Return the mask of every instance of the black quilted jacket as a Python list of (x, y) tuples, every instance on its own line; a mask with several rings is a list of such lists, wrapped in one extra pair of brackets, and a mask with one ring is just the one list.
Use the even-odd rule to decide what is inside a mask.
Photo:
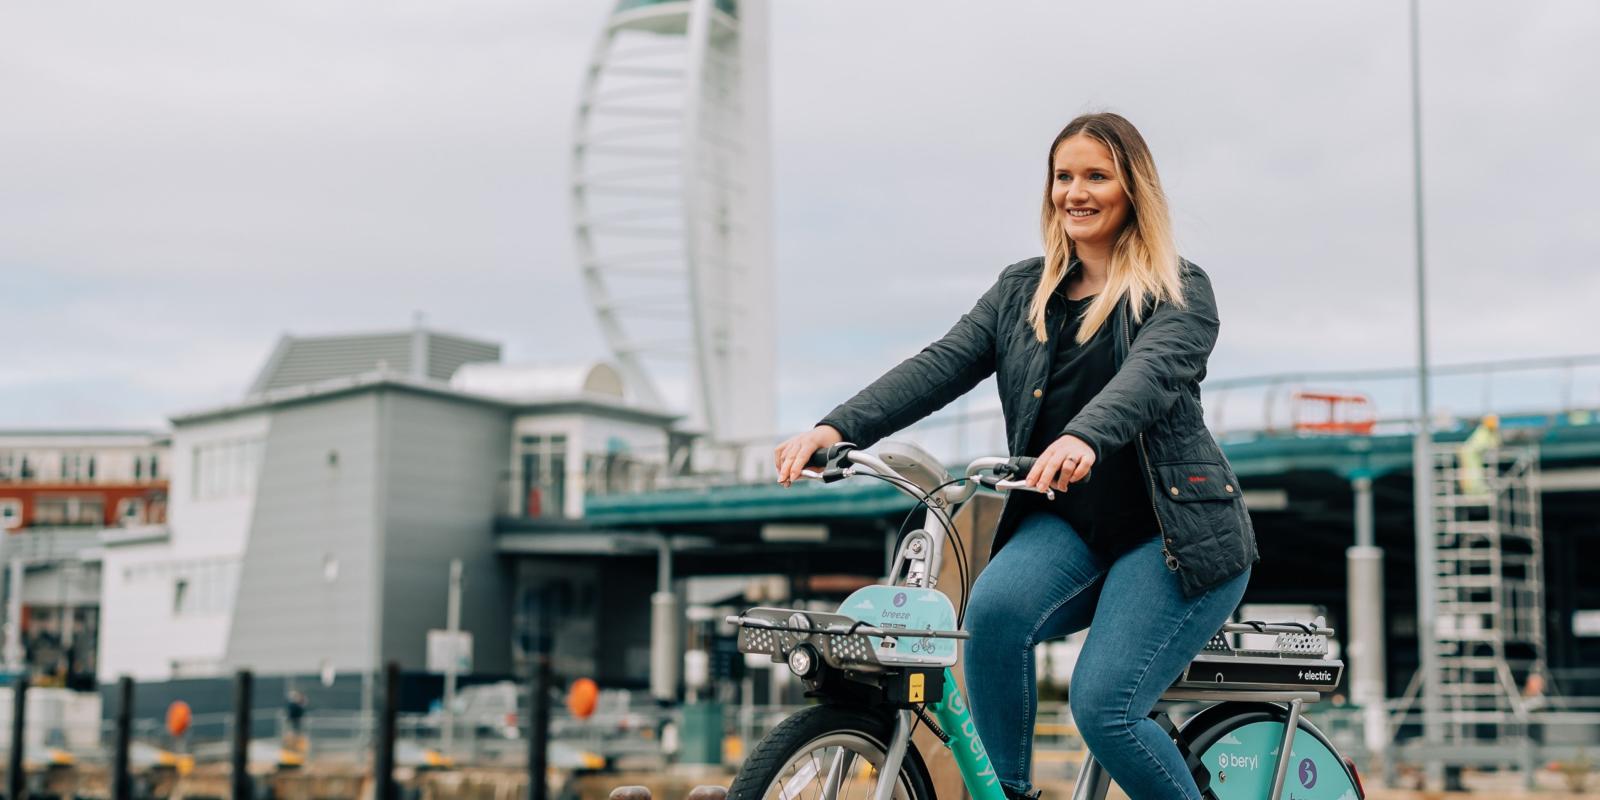
[[(1237, 478), (1204, 423), (1199, 388), (1219, 328), (1214, 295), (1207, 275), (1195, 265), (1183, 262), (1185, 309), (1163, 303), (1136, 324), (1124, 303), (1106, 321), (1117, 334), (1114, 350), (1118, 371), (1111, 381), (1063, 430), (1084, 440), (1100, 455), (1126, 445), (1135, 446), (1149, 479), (1148, 488), (1171, 568), (1191, 596), (1240, 574), (1260, 557)], [(1042, 273), (1042, 257), (1006, 267), (997, 281), (947, 334), (888, 372), (819, 421), (837, 428), (846, 440), (864, 448), (945, 406), (991, 374), (996, 374), (1011, 454), (1024, 454), (1045, 395), (1055, 343), (1037, 342), (1026, 311)], [(1020, 504), (1007, 502), (994, 537), (993, 552), (1003, 546), (1019, 523)], [(1047, 330), (1060, 330), (1053, 318), (1047, 318)]]

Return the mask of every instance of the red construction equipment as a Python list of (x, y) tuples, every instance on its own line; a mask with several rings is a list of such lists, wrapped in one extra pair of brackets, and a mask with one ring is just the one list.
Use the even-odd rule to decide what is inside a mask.
[(1376, 412), (1371, 400), (1367, 395), (1301, 391), (1296, 391), (1292, 397), (1292, 421), (1294, 430), (1299, 433), (1356, 435), (1371, 435), (1376, 422)]

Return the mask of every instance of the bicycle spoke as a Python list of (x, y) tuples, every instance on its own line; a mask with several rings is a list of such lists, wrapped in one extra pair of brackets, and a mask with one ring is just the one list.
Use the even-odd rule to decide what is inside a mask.
[(794, 776), (780, 785), (780, 800), (789, 800), (793, 798), (797, 800), (803, 796), (803, 787), (815, 778), (819, 770), (814, 761), (808, 761), (795, 767)]
[(840, 795), (841, 784), (854, 759), (854, 753), (846, 748), (841, 746), (830, 767), (823, 785), (824, 791), (822, 795), (822, 800), (841, 800)]
[[(825, 754), (827, 748), (820, 748), (816, 750), (813, 750), (808, 754), (812, 767), (817, 774), (822, 774), (823, 770), (819, 758), (819, 754)], [(817, 800), (823, 800), (823, 795), (826, 785), (826, 779), (817, 783), (816, 796)]]

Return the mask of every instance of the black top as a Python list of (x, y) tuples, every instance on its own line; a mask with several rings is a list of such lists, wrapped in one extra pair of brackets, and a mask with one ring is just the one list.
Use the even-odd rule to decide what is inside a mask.
[[(1135, 443), (1101, 454), (1088, 479), (1071, 485), (1070, 491), (1058, 492), (1053, 503), (1041, 495), (1018, 492), (1035, 508), (1049, 508), (1062, 516), (1091, 547), (1112, 558), (1159, 532)], [(1072, 419), (1107, 385), (1116, 371), (1112, 339), (1114, 332), (1108, 321), (1089, 341), (1081, 345), (1076, 340), (1080, 319), (1094, 297), (1071, 300), (1059, 289), (1051, 301), (1063, 309), (1061, 329), (1052, 335), (1053, 357), (1037, 422), (1026, 455), (1038, 456), (1054, 442)]]

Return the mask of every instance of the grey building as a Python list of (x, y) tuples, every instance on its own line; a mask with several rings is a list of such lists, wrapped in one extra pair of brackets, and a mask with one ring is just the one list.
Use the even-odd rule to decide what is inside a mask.
[[(172, 416), (171, 492), (167, 525), (136, 538), (105, 543), (100, 678), (106, 682), (126, 673), (144, 681), (222, 678), (243, 667), (265, 676), (314, 676), (329, 684), (353, 676), (370, 675), (391, 660), (410, 673), (427, 672), (427, 633), (445, 627), (449, 563), (458, 558), (464, 565), (462, 627), (473, 636), (473, 673), (494, 676), (513, 672), (522, 583), (562, 578), (574, 603), (596, 599), (595, 583), (571, 581), (500, 547), (496, 521), (511, 517), (580, 528), (584, 495), (648, 487), (664, 473), (675, 416), (629, 405), (617, 373), (604, 364), (578, 368), (520, 368), (498, 364), (498, 345), (418, 329), (397, 334), (283, 339), (241, 402)], [(583, 645), (582, 664), (595, 663), (595, 647)]]

